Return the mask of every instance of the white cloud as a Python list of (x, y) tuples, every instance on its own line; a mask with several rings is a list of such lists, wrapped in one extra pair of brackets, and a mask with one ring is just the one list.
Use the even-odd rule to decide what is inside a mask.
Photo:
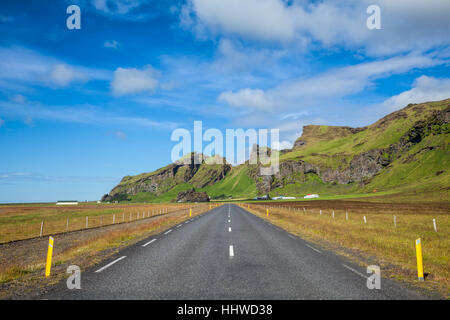
[(180, 126), (180, 123), (168, 121), (162, 121), (158, 119), (153, 119), (142, 117), (125, 116), (105, 111), (96, 106), (88, 105), (75, 105), (71, 106), (57, 105), (44, 105), (38, 102), (32, 101), (20, 104), (7, 101), (0, 101), (0, 113), (10, 118), (19, 120), (26, 119), (41, 120), (68, 123), (77, 123), (94, 125), (113, 126), (125, 126), (155, 128), (166, 130), (172, 130)]
[(241, 74), (247, 72), (268, 73), (273, 74), (277, 72), (280, 67), (278, 63), (280, 59), (281, 59), (287, 55), (287, 50), (273, 50), (247, 47), (243, 46), (241, 42), (225, 38), (220, 40), (217, 50), (215, 60), (211, 65), (212, 70), (220, 72), (238, 72)]
[(104, 43), (104, 47), (108, 48), (117, 49), (119, 45), (118, 41), (114, 40), (110, 41), (105, 41)]
[(243, 89), (236, 92), (229, 91), (221, 93), (218, 99), (220, 101), (225, 102), (234, 107), (242, 107), (242, 106), (261, 109), (271, 109), (274, 105), (267, 98), (263, 90), (257, 89)]
[(22, 96), (24, 95), (17, 94), (13, 96), (9, 99), (12, 101), (18, 103), (23, 103), (27, 101), (26, 97)]
[(110, 41), (104, 41), (106, 42), (102, 45), (106, 48), (117, 49), (119, 46), (119, 42), (115, 41), (117, 40), (114, 40)]
[(286, 43), (301, 43), (318, 42), (325, 46), (340, 45), (354, 49), (360, 47), (365, 49), (368, 54), (381, 55), (418, 50), (422, 51), (438, 46), (449, 45), (448, 29), (450, 31), (450, 20), (447, 15), (450, 10), (450, 1), (446, 0), (425, 1), (421, 0), (380, 0), (376, 3), (381, 8), (382, 30), (368, 30), (366, 26), (367, 15), (366, 10), (368, 6), (374, 4), (372, 0), (352, 0), (342, 1), (326, 0), (313, 2), (304, 0), (291, 1), (273, 0), (189, 0), (182, 10), (180, 15), (182, 26), (191, 27), (201, 38), (210, 35), (235, 35), (247, 39)]
[(21, 90), (23, 91), (27, 90), (27, 85), (32, 85), (36, 84), (55, 88), (67, 86), (74, 82), (94, 80), (109, 80), (111, 76), (111, 72), (103, 70), (87, 68), (82, 66), (71, 65), (55, 58), (42, 55), (34, 51), (18, 47), (4, 48), (0, 48), (0, 87), (13, 91)]
[(149, 66), (141, 70), (133, 68), (117, 68), (114, 73), (114, 77), (111, 83), (111, 87), (114, 94), (119, 96), (144, 92), (153, 92), (157, 87), (159, 83), (157, 79), (159, 73), (151, 67)]
[(71, 83), (77, 81), (83, 81), (87, 79), (87, 77), (73, 67), (63, 64), (57, 64), (52, 67), (49, 75), (49, 79), (52, 85), (59, 87), (66, 87)]
[(125, 132), (118, 130), (120, 131), (115, 131), (113, 134), (118, 138), (121, 140), (126, 140), (127, 138), (127, 134)]
[(332, 69), (321, 74), (308, 78), (294, 79), (288, 80), (277, 86), (265, 91), (258, 89), (242, 89), (236, 92), (225, 92), (219, 95), (219, 101), (225, 102), (231, 106), (236, 107), (243, 107), (274, 111), (278, 112), (284, 110), (317, 104), (328, 99), (335, 99), (342, 98), (348, 95), (360, 92), (373, 85), (375, 80), (387, 77), (393, 74), (400, 74), (415, 68), (425, 68), (444, 63), (443, 61), (425, 56), (411, 54), (406, 56), (400, 56), (388, 59), (362, 63), (350, 66)]
[(446, 78), (440, 79), (423, 75), (416, 79), (411, 89), (403, 92), (388, 99), (382, 104), (391, 111), (402, 108), (411, 103), (421, 103), (431, 101), (438, 101), (450, 98), (450, 78)]
[(93, 0), (93, 4), (96, 9), (105, 13), (110, 14), (128, 14), (132, 10), (138, 7), (146, 1), (140, 0), (117, 0), (113, 1), (105, 0)]
[(225, 1), (217, 0), (192, 0), (184, 9), (182, 18), (185, 24), (190, 22), (194, 22), (189, 16), (194, 13), (197, 19), (195, 22), (201, 25), (196, 28), (200, 31), (202, 27), (211, 29), (215, 32), (222, 32), (228, 34), (235, 34), (247, 36), (256, 39), (262, 39), (274, 41), (290, 41), (294, 38), (295, 32), (294, 16), (284, 5), (282, 1), (274, 0), (229, 0)]
[(274, 143), (271, 147), (273, 148), (271, 149), (281, 150), (288, 149), (292, 149), (293, 145), (290, 141), (284, 140), (283, 141)]

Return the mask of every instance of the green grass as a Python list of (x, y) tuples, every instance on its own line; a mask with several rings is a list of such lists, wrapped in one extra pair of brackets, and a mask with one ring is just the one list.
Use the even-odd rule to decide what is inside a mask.
[(256, 196), (257, 192), (256, 189), (256, 185), (253, 179), (248, 176), (248, 167), (241, 165), (233, 168), (231, 172), (227, 175), (225, 179), (211, 186), (206, 187), (201, 190), (204, 191), (213, 199), (227, 198), (232, 197), (248, 197), (248, 198)]
[(333, 134), (333, 130), (340, 131), (340, 128), (329, 127), (319, 126), (318, 134), (326, 133), (326, 140), (314, 138), (304, 137), (300, 138), (307, 141), (306, 146), (284, 154), (280, 158), (280, 162), (288, 160), (300, 158), (305, 161), (319, 165), (335, 169), (349, 163), (355, 154), (379, 148), (386, 148), (400, 139), (417, 121), (425, 119), (428, 116), (435, 110), (445, 109), (447, 100), (443, 102), (435, 102), (427, 103), (425, 109), (421, 112), (414, 111), (412, 107), (400, 110), (408, 115), (406, 118), (400, 117), (388, 123), (386, 126), (378, 127), (379, 122), (372, 124), (365, 130), (355, 134), (351, 134), (344, 137), (339, 137), (339, 134)]
[[(449, 125), (434, 125), (424, 139), (407, 151), (396, 154), (389, 152), (387, 148), (396, 143), (420, 120), (429, 121), (432, 112), (446, 108), (450, 105), (450, 99), (442, 101), (412, 105), (391, 114), (357, 133), (347, 127), (325, 126), (307, 126), (300, 140), (306, 141), (306, 145), (280, 155), (280, 162), (289, 161), (304, 161), (314, 165), (322, 172), (332, 169), (342, 171), (348, 168), (353, 158), (358, 154), (376, 149), (384, 149), (384, 157), (392, 162), (377, 174), (366, 181), (345, 184), (325, 183), (317, 174), (298, 172), (280, 177), (275, 175), (273, 184), (282, 186), (271, 190), (270, 196), (282, 195), (299, 197), (309, 193), (318, 193), (323, 198), (333, 199), (345, 197), (367, 197), (404, 194), (406, 199), (420, 198), (425, 194), (435, 200), (448, 200), (450, 180), (450, 155), (449, 151), (450, 139)], [(233, 167), (223, 180), (216, 182), (222, 173), (223, 167), (219, 165), (202, 165), (193, 177), (186, 183), (187, 167), (180, 167), (174, 178), (168, 178), (158, 182), (158, 191), (163, 193), (158, 197), (149, 193), (140, 193), (130, 198), (134, 202), (162, 202), (173, 201), (180, 192), (194, 187), (199, 191), (205, 191), (213, 199), (252, 198), (258, 194), (257, 187), (258, 180), (253, 180), (252, 167), (245, 165)], [(170, 165), (156, 171), (131, 177), (125, 177), (117, 188), (123, 190), (130, 184), (142, 181), (150, 176), (168, 169)]]
[(164, 203), (171, 202), (177, 198), (179, 192), (185, 191), (194, 188), (191, 184), (187, 183), (183, 183), (175, 186), (171, 189), (165, 192), (158, 196), (156, 196), (152, 193), (146, 192), (137, 193), (139, 194), (133, 196), (129, 196), (130, 202), (134, 202), (139, 203), (139, 202), (158, 203)]

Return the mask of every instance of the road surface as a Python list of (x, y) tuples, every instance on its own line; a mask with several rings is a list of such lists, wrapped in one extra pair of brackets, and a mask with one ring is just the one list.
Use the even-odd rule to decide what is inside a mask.
[(238, 299), (426, 299), (426, 297), (413, 290), (387, 279), (381, 279), (381, 290), (367, 288), (366, 269), (356, 265), (343, 258), (292, 235), (235, 205), (228, 204), (216, 208), (125, 249), (107, 261), (82, 273), (80, 290), (68, 290), (64, 280), (43, 297), (47, 299)]

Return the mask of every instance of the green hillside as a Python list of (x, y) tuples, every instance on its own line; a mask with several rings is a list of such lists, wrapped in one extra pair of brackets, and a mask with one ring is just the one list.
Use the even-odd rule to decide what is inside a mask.
[(302, 196), (308, 193), (318, 193), (325, 198), (404, 194), (411, 198), (419, 198), (448, 201), (450, 186), (450, 99), (447, 100), (410, 105), (388, 115), (369, 126), (362, 128), (311, 125), (303, 128), (302, 136), (298, 138), (292, 150), (284, 150), (280, 157), (280, 172), (270, 177), (259, 175), (259, 167), (247, 163), (232, 167), (227, 164), (222, 165), (203, 163), (199, 165), (188, 165), (172, 164), (156, 171), (135, 176), (124, 177), (120, 184), (111, 191), (106, 200), (146, 202), (159, 202), (174, 201), (179, 192), (194, 188), (207, 193), (211, 199), (250, 198), (267, 193), (271, 195)]

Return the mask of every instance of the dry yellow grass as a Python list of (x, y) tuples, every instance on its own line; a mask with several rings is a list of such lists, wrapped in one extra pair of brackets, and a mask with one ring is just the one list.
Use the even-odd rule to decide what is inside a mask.
[[(181, 209), (169, 214), (160, 216), (140, 221), (139, 224), (122, 224), (120, 228), (105, 232), (99, 233), (86, 239), (67, 246), (66, 248), (61, 250), (61, 240), (56, 244), (53, 258), (52, 269), (52, 281), (45, 280), (45, 284), (53, 283), (62, 277), (65, 273), (64, 269), (57, 269), (58, 266), (76, 262), (80, 267), (85, 268), (95, 264), (121, 249), (155, 233), (161, 232), (189, 218), (188, 210)], [(39, 256), (24, 263), (10, 264), (0, 265), (0, 284), (12, 283), (13, 279), (16, 283), (32, 282), (28, 285), (33, 286), (35, 282), (43, 281), (44, 278), (45, 258)], [(210, 209), (210, 205), (205, 204), (193, 206), (192, 217), (205, 212)], [(0, 286), (0, 296), (6, 297), (12, 293), (10, 287), (11, 286), (7, 286), (9, 292), (5, 292)], [(182, 209), (181, 204), (178, 208)]]
[[(260, 217), (266, 219), (291, 233), (320, 244), (339, 250), (339, 247), (353, 249), (354, 254), (349, 256), (361, 262), (361, 257), (376, 259), (382, 267), (385, 276), (416, 282), (417, 276), (416, 266), (415, 241), (418, 237), (422, 239), (424, 269), (428, 276), (423, 286), (437, 289), (446, 296), (450, 296), (450, 215), (444, 211), (436, 213), (413, 212), (393, 208), (390, 210), (378, 211), (365, 208), (348, 212), (348, 220), (346, 220), (346, 209), (334, 210), (336, 218), (332, 217), (332, 209), (323, 210), (320, 216), (320, 207), (308, 208), (305, 212), (301, 206), (290, 208), (269, 208), (269, 217), (266, 216), (266, 208), (262, 205), (251, 204), (250, 211)], [(432, 219), (436, 219), (438, 232), (434, 231)], [(348, 250), (340, 250), (343, 254), (350, 255)], [(396, 216), (397, 226), (394, 226), (394, 215)], [(363, 223), (365, 215), (367, 223)], [(249, 205), (245, 205), (246, 210)]]
[(53, 205), (33, 205), (35, 206), (4, 205), (0, 206), (0, 243), (24, 239), (32, 238), (40, 236), (42, 221), (43, 223), (43, 229), (42, 236), (50, 235), (65, 232), (86, 229), (86, 217), (88, 217), (87, 224), (88, 228), (93, 228), (113, 224), (133, 221), (158, 215), (164, 212), (168, 213), (183, 209), (189, 208), (189, 205), (185, 204), (117, 205), (90, 204), (76, 206), (60, 207)]

